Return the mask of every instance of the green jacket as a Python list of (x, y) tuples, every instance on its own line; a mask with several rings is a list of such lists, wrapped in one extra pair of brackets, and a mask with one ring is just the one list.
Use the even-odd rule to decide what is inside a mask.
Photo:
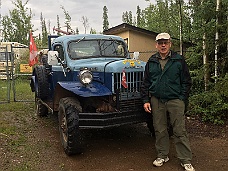
[(144, 103), (149, 102), (150, 102), (150, 100), (149, 96), (154, 96), (159, 99), (163, 102), (165, 102), (172, 99), (180, 99), (184, 101), (188, 99), (189, 93), (192, 83), (192, 82), (187, 64), (183, 56), (179, 55), (179, 54), (172, 51), (171, 52), (171, 56), (167, 62), (163, 70), (162, 71), (161, 66), (159, 60), (159, 54), (157, 53), (151, 56), (148, 61), (145, 67), (144, 78), (141, 88), (141, 96)]

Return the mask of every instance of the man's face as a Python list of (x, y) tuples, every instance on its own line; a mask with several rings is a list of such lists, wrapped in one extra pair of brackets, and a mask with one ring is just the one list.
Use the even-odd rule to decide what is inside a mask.
[(171, 43), (170, 40), (160, 39), (162, 40), (158, 40), (156, 44), (156, 47), (159, 53), (163, 55), (167, 55), (169, 52), (171, 47)]

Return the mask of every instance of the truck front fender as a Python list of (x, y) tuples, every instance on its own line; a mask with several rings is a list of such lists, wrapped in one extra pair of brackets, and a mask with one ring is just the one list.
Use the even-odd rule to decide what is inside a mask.
[(67, 90), (79, 96), (84, 97), (104, 96), (111, 95), (112, 93), (108, 88), (101, 84), (97, 82), (94, 82), (88, 85), (84, 86), (79, 82), (58, 82), (56, 89), (59, 86), (63, 87), (62, 88)]

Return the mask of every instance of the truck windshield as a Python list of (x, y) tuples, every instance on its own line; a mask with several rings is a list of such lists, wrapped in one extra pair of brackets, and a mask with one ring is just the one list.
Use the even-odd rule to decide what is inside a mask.
[(68, 50), (69, 55), (71, 59), (85, 58), (96, 57), (125, 57), (127, 53), (126, 52), (126, 48), (124, 42), (110, 39), (111, 40), (88, 40), (76, 41), (70, 42)]

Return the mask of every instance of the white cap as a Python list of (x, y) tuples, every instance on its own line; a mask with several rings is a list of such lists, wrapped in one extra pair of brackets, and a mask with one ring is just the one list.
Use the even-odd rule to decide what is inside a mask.
[(170, 35), (167, 33), (161, 33), (156, 36), (156, 41), (163, 39), (167, 40), (170, 39)]

